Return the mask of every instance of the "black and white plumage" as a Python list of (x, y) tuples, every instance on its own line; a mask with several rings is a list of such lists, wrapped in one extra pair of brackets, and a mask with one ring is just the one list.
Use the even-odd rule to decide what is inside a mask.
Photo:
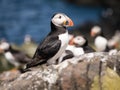
[(69, 44), (71, 45), (68, 45), (65, 51), (66, 52), (62, 54), (58, 61), (58, 63), (59, 63), (67, 59), (69, 59), (75, 57), (79, 57), (79, 56), (84, 54), (87, 53), (94, 52), (94, 49), (91, 48), (88, 44), (88, 43), (87, 39), (83, 36), (79, 36), (81, 35), (74, 37), (75, 38), (72, 37), (70, 41), (73, 42)]
[(109, 49), (117, 49), (117, 48), (119, 45), (118, 41), (114, 40), (115, 39), (112, 39), (108, 40), (108, 45)]
[(2, 43), (1, 41), (0, 48), (0, 52), (3, 53), (7, 61), (9, 62), (16, 67), (16, 68), (20, 70), (24, 69), (26, 64), (31, 61), (31, 58), (29, 56), (22, 52), (14, 49), (12, 47), (8, 42), (4, 41)]
[(108, 40), (109, 53), (109, 55), (112, 55), (116, 54), (118, 50), (117, 50), (119, 45), (118, 41), (116, 39), (112, 38), (113, 39)]
[(80, 47), (83, 48), (83, 52), (86, 53), (94, 52), (95, 50), (88, 45), (88, 41), (87, 38), (86, 38), (82, 35), (78, 35), (80, 36), (76, 36), (73, 40), (73, 44), (74, 43), (76, 47)]
[(97, 51), (108, 51), (108, 46), (107, 45), (108, 41), (105, 37), (102, 32), (101, 27), (97, 26), (94, 26), (91, 30), (91, 37), (95, 38), (94, 39), (94, 44), (96, 48)]
[(54, 64), (56, 61), (61, 55), (65, 50), (68, 44), (68, 32), (66, 28), (67, 27), (73, 26), (73, 22), (72, 21), (69, 17), (62, 13), (56, 13), (58, 14), (54, 14), (51, 20), (51, 31), (38, 47), (33, 57), (33, 58), (32, 62), (28, 63), (26, 68), (29, 68), (35, 66), (39, 64), (46, 63), (50, 65), (50, 64)]
[(120, 43), (120, 31), (116, 31), (115, 34), (111, 37), (112, 38), (108, 40), (108, 47), (111, 49), (119, 49)]

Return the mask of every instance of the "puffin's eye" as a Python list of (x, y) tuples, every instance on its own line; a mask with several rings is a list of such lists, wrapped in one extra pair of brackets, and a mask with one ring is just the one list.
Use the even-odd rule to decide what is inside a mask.
[(61, 19), (61, 16), (59, 16), (59, 19)]

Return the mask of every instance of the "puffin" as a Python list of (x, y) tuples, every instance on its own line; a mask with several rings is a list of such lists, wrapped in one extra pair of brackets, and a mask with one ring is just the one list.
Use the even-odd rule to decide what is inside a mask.
[(69, 27), (73, 26), (73, 22), (68, 16), (63, 13), (56, 13), (52, 16), (51, 21), (51, 30), (50, 32), (46, 37), (39, 45), (37, 48), (35, 53), (32, 59), (34, 59), (26, 65), (26, 69), (32, 67), (43, 64), (51, 65), (56, 63), (56, 61), (61, 55), (65, 50), (67, 46), (69, 41), (68, 36), (68, 32), (67, 27)]
[(31, 35), (27, 34), (26, 34), (24, 38), (24, 43), (21, 44), (20, 49), (23, 51), (32, 58), (35, 52), (38, 45), (37, 44), (33, 39)]
[(80, 36), (73, 37), (68, 41), (70, 41), (68, 46), (67, 47), (65, 51), (65, 54), (64, 52), (60, 58), (59, 57), (58, 63), (59, 63), (67, 59), (70, 59), (74, 57), (79, 57), (79, 56), (84, 54), (87, 53), (94, 52), (95, 50), (91, 48), (88, 44), (88, 42), (87, 38), (86, 38), (82, 35), (78, 35)]
[(15, 68), (19, 70), (21, 73), (25, 71), (24, 70), (26, 66), (26, 64), (32, 60), (28, 55), (23, 52), (22, 52), (18, 50), (13, 49), (11, 45), (11, 44), (6, 41), (1, 41), (0, 46), (0, 53), (3, 53), (5, 57), (8, 62), (15, 66)]
[(113, 39), (108, 40), (109, 53), (109, 55), (113, 55), (117, 53), (119, 51), (118, 46), (119, 48), (119, 43), (116, 39), (112, 38)]
[(107, 46), (108, 41), (103, 34), (102, 30), (100, 26), (95, 26), (93, 27), (92, 28), (90, 33), (91, 37), (95, 38), (94, 39), (94, 44), (96, 48), (96, 51), (100, 52), (103, 51), (108, 52), (109, 51), (108, 44)]
[(120, 31), (116, 30), (115, 34), (111, 37), (112, 38), (108, 40), (108, 47), (111, 49), (119, 49), (120, 43)]
[(117, 49), (119, 46), (119, 42), (113, 39), (109, 39), (111, 40), (108, 40), (108, 46), (110, 50), (113, 49)]
[(95, 51), (92, 47), (91, 48), (88, 44), (88, 41), (86, 37), (82, 35), (78, 35), (80, 36), (76, 36), (73, 40), (74, 45), (77, 47), (81, 47), (82, 48), (84, 53), (96, 52)]

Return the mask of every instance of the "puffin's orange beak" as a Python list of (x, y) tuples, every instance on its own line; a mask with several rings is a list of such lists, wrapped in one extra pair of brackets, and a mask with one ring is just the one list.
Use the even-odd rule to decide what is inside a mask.
[(68, 26), (73, 26), (74, 24), (72, 20), (70, 19), (67, 21), (69, 22)]
[(64, 25), (69, 26), (73, 26), (74, 25), (73, 21), (69, 18), (68, 20), (64, 21)]
[(94, 37), (96, 33), (92, 31), (91, 30), (91, 34), (90, 32), (91, 37)]
[(69, 41), (69, 45), (74, 45), (74, 37)]

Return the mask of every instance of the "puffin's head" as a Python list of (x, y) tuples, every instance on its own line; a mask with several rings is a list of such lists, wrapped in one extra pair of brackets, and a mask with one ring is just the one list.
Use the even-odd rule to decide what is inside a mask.
[(73, 40), (74, 44), (81, 46), (85, 44), (86, 43), (86, 39), (82, 36), (76, 36)]
[(111, 49), (118, 48), (119, 46), (119, 42), (113, 39), (110, 39), (107, 44), (109, 45), (107, 46)]
[(97, 26), (94, 26), (91, 30), (91, 37), (94, 37), (101, 34), (101, 27)]
[(10, 44), (4, 41), (3, 40), (0, 44), (0, 53), (4, 52), (4, 51), (9, 49), (10, 48)]
[(56, 13), (58, 14), (54, 14), (51, 21), (52, 21), (53, 24), (60, 27), (68, 27), (73, 26), (73, 22), (69, 17), (62, 13)]

